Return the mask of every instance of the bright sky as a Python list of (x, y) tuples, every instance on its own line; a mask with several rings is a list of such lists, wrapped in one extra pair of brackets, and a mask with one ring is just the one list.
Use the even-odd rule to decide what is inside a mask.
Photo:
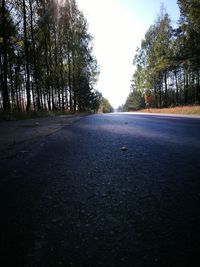
[(179, 10), (175, 0), (93, 0), (77, 0), (79, 9), (83, 11), (86, 18), (89, 24), (89, 31), (94, 38), (94, 53), (100, 67), (100, 72), (99, 80), (96, 87), (109, 101), (114, 108), (115, 108), (124, 103), (130, 91), (130, 81), (134, 72), (134, 68), (132, 63), (137, 46), (140, 46), (141, 41), (149, 27), (155, 21), (156, 17), (160, 10), (161, 3), (163, 3), (171, 17), (173, 23), (175, 24), (179, 17)]

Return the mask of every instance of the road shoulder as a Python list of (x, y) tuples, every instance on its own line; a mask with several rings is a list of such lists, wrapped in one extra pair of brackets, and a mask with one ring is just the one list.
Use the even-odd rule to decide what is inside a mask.
[(58, 116), (54, 116), (45, 118), (40, 118), (27, 120), (11, 121), (0, 121), (0, 158), (14, 157), (17, 152), (20, 148), (23, 152), (23, 147), (25, 143), (29, 142), (33, 142), (39, 138), (47, 136), (61, 129), (61, 128), (71, 124), (81, 119), (84, 115), (62, 115)]

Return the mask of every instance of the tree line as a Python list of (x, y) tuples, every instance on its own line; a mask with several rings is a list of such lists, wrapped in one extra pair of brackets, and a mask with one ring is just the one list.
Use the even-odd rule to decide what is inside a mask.
[(136, 68), (131, 85), (131, 90), (124, 106), (119, 108), (125, 110), (137, 110), (145, 107), (145, 104), (150, 104), (154, 107), (159, 108), (173, 106), (183, 105), (200, 104), (200, 0), (177, 0), (180, 11), (180, 16), (177, 28), (173, 28), (170, 17), (162, 5), (159, 14), (155, 22), (148, 29), (140, 46), (137, 50), (133, 62)]
[(100, 103), (98, 111), (100, 113), (109, 113), (114, 112), (114, 109), (107, 98), (103, 97), (102, 96)]
[(102, 97), (100, 93), (93, 88), (97, 80), (99, 72), (97, 62), (93, 54), (92, 45), (92, 37), (88, 31), (88, 25), (83, 13), (79, 10), (75, 0), (0, 0), (0, 110), (8, 112), (13, 111), (36, 111), (45, 110), (76, 111), (97, 110)]

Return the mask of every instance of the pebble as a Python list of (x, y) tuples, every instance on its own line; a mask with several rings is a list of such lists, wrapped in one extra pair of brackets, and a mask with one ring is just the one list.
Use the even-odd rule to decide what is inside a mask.
[(128, 148), (124, 146), (122, 147), (121, 148), (122, 151), (126, 151), (127, 149)]

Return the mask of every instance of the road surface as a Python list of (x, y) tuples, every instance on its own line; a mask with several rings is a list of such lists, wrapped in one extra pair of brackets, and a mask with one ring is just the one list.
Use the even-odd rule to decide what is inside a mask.
[[(200, 119), (177, 117), (119, 114), (108, 114), (106, 115), (91, 115), (64, 127), (51, 135), (24, 144), (23, 150), (19, 150), (16, 156), (1, 160), (0, 204), (1, 218), (1, 251), (0, 266), (53, 267), (61, 266), (66, 267), (92, 267), (179, 266), (199, 266), (200, 238)], [(194, 264), (195, 257), (199, 262)]]

